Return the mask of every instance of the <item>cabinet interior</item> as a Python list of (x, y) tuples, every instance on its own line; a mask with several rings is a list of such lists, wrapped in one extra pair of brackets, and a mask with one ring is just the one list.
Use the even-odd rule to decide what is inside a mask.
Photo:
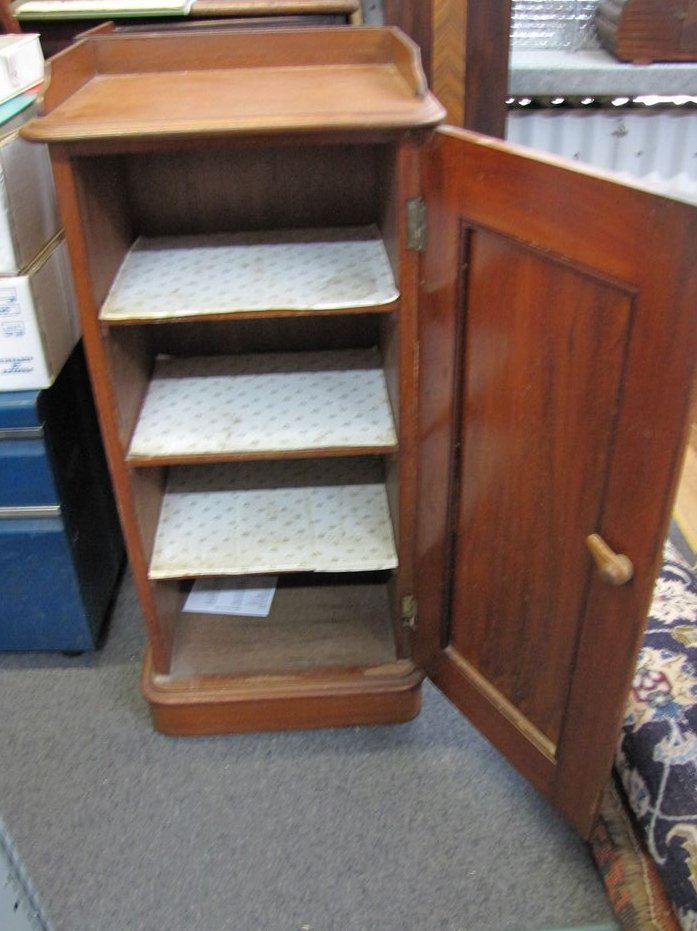
[[(396, 660), (395, 641), (391, 630), (390, 573), (321, 574), (317, 573), (295, 573), (281, 576), (269, 616), (265, 618), (249, 618), (178, 612), (175, 623), (173, 658), (170, 674), (176, 678), (223, 675), (241, 677), (307, 673), (314, 670), (337, 671), (389, 665)], [(182, 604), (188, 592), (188, 584), (179, 582), (173, 594)]]
[[(292, 674), (303, 670), (383, 666), (405, 654), (398, 611), (401, 569), (399, 527), (406, 492), (400, 479), (401, 454), (399, 244), (397, 230), (397, 148), (391, 143), (317, 144), (295, 139), (293, 144), (165, 146), (152, 151), (77, 157), (75, 163), (95, 311), (105, 350), (108, 380), (137, 515), (139, 541), (160, 624), (171, 642), (170, 676)], [(181, 605), (193, 578), (278, 572), (280, 584), (268, 619), (182, 613)]]

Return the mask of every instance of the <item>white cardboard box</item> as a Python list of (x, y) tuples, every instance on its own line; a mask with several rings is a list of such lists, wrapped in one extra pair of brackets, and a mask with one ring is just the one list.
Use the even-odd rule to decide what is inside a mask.
[(0, 34), (0, 103), (5, 101), (36, 86), (42, 82), (44, 75), (44, 60), (38, 34)]
[(18, 275), (59, 231), (60, 225), (56, 204), (55, 191), (47, 147), (26, 142), (14, 132), (0, 139), (0, 275)]
[(80, 331), (66, 247), (61, 238), (50, 244), (23, 275), (0, 279), (0, 391), (40, 389), (50, 386), (79, 339)]

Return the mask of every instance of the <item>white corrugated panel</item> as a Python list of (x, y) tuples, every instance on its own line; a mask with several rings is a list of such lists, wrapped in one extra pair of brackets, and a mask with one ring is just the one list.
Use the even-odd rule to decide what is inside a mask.
[(507, 137), (510, 141), (617, 172), (626, 177), (642, 180), (675, 197), (697, 202), (697, 113), (688, 107), (671, 110), (591, 110), (547, 110), (513, 111), (508, 116)]

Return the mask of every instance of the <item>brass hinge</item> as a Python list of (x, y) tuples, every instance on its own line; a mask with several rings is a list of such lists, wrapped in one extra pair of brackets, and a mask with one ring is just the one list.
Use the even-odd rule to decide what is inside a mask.
[(426, 203), (420, 196), (407, 201), (407, 248), (413, 251), (424, 252), (426, 245), (427, 223)]
[(417, 602), (415, 596), (410, 593), (402, 597), (401, 604), (402, 625), (414, 631), (417, 626)]

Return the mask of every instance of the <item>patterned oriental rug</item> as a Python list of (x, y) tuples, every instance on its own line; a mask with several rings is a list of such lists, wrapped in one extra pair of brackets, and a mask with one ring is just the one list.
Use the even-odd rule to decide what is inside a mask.
[(649, 615), (648, 624), (626, 710), (615, 764), (617, 779), (623, 791), (609, 787), (591, 844), (620, 926), (627, 931), (697, 931), (697, 576), (672, 545), (668, 542)]

